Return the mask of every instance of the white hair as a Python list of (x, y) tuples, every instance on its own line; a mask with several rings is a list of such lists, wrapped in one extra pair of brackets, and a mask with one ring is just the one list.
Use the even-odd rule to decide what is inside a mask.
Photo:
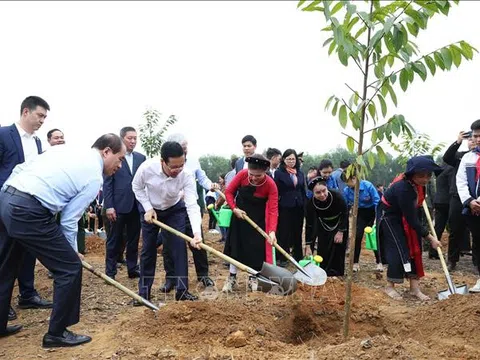
[(187, 140), (183, 134), (179, 133), (176, 133), (169, 136), (168, 135), (167, 141), (172, 142), (176, 142), (182, 145), (188, 142), (187, 141)]

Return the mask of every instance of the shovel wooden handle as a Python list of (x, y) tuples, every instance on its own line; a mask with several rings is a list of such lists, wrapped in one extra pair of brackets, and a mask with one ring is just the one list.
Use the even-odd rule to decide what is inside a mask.
[(104, 274), (97, 270), (92, 266), (88, 263), (82, 260), (82, 266), (89, 271), (98, 277), (101, 278), (111, 285), (115, 287), (134, 299), (153, 310), (157, 311), (160, 309), (154, 305), (150, 302), (137, 294), (116, 281)]
[[(219, 257), (240, 269), (247, 272), (252, 275), (257, 275), (258, 272), (251, 268), (224, 254), (221, 252), (203, 243), (200, 243), (199, 246), (203, 249)], [(190, 244), (192, 238), (173, 228), (155, 219), (151, 219), (153, 223), (163, 229), (170, 232), (175, 235), (183, 239)]]
[[(451, 279), (448, 269), (447, 265), (444, 258), (443, 253), (440, 246), (438, 246), (437, 249), (438, 254), (440, 259), (441, 265), (446, 277), (448, 286), (451, 293), (455, 295), (455, 288)], [(438, 240), (430, 214), (426, 201), (424, 201), (422, 205), (429, 225), (431, 234)]]

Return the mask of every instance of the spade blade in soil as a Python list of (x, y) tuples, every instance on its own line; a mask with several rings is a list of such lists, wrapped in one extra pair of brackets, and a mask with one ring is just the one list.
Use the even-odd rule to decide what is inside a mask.
[[(455, 289), (455, 294), (466, 295), (468, 294), (468, 289), (467, 285), (463, 285), (459, 286), (456, 286)], [(440, 300), (444, 300), (448, 298), (453, 293), (448, 289), (446, 290), (445, 290), (438, 292), (438, 299)]]
[(297, 271), (294, 276), (297, 280), (308, 285), (313, 286), (319, 286), (325, 284), (327, 279), (327, 275), (325, 271), (320, 267), (312, 263), (310, 263), (303, 268), (310, 276), (306, 276), (301, 272)]
[[(259, 284), (259, 289), (263, 292), (269, 293), (275, 295), (282, 295), (284, 296), (289, 295), (296, 291), (297, 285), (297, 281), (292, 273), (286, 269), (270, 264), (264, 262), (261, 270), (258, 274), (262, 275), (257, 277)], [(271, 281), (265, 282), (263, 277)], [(271, 285), (273, 281), (275, 285)]]

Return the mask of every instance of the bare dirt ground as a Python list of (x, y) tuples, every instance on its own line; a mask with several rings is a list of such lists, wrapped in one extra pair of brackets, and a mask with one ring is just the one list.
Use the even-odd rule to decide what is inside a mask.
[[(157, 272), (153, 302), (165, 304), (157, 314), (146, 308), (132, 307), (126, 295), (84, 270), (82, 294), (81, 322), (72, 328), (74, 332), (89, 334), (94, 338), (91, 343), (76, 348), (48, 350), (41, 348), (42, 337), (47, 329), (50, 310), (17, 310), (19, 319), (14, 322), (24, 324), (24, 330), (16, 336), (0, 339), (0, 358), (11, 359), (285, 359), (480, 359), (480, 295), (454, 296), (442, 302), (434, 300), (422, 303), (409, 296), (407, 286), (401, 288), (404, 300), (395, 302), (382, 292), (386, 274), (375, 273), (373, 253), (363, 250), (361, 260), (361, 271), (355, 275), (351, 329), (351, 338), (344, 343), (341, 336), (344, 305), (345, 287), (342, 279), (329, 279), (325, 286), (314, 288), (302, 285), (293, 296), (279, 297), (246, 291), (246, 279), (242, 273), (239, 291), (232, 295), (224, 295), (220, 291), (228, 272), (222, 261), (210, 255), (210, 273), (217, 283), (217, 289), (206, 291), (195, 280), (193, 262), (190, 261), (190, 289), (202, 298), (197, 302), (175, 302), (172, 294), (164, 295), (157, 291), (164, 278), (162, 258), (158, 257)], [(436, 292), (447, 287), (438, 260), (425, 259), (427, 276), (421, 281), (425, 292), (435, 299)], [(103, 271), (104, 240), (94, 236), (88, 238), (86, 261)], [(476, 279), (470, 256), (461, 258), (458, 270), (452, 274), (456, 283), (465, 283), (472, 287)], [(46, 268), (38, 264), (36, 271), (36, 287), (46, 298), (52, 298), (52, 280), (48, 280)], [(117, 275), (117, 281), (133, 290), (137, 290), (137, 281), (128, 279), (125, 267)], [(221, 250), (220, 235), (206, 234), (206, 242)]]

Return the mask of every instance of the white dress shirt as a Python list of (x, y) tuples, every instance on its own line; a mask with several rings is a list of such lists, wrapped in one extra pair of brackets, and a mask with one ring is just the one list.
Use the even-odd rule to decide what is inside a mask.
[(200, 209), (197, 203), (197, 197), (196, 184), (194, 176), (190, 171), (184, 169), (175, 178), (167, 176), (163, 171), (160, 160), (157, 158), (147, 160), (141, 164), (136, 173), (132, 182), (132, 188), (136, 198), (142, 205), (145, 211), (155, 209), (163, 211), (174, 206), (183, 198), (192, 228), (194, 233), (201, 233), (201, 222)]
[(25, 131), (18, 123), (14, 123), (19, 133), (21, 141), (24, 154), (25, 162), (29, 162), (30, 161), (37, 156), (38, 156), (38, 148), (36, 143), (34, 134), (30, 134)]
[(4, 186), (12, 186), (18, 190), (34, 196), (42, 205), (54, 214), (62, 211), (60, 228), (74, 250), (78, 251), (77, 243), (78, 221), (88, 206), (96, 197), (103, 183), (103, 160), (98, 151), (94, 149), (87, 151), (79, 151), (77, 147), (70, 147), (66, 145), (53, 147), (37, 157), (20, 169), (19, 173), (8, 178)]
[(208, 178), (205, 172), (201, 167), (199, 160), (196, 158), (188, 157), (186, 160), (185, 165), (185, 169), (192, 173), (194, 177), (203, 188), (208, 191), (211, 190), (212, 185), (212, 181)]
[(129, 167), (131, 173), (133, 174), (133, 154), (132, 152), (128, 153), (128, 151), (125, 156), (126, 161)]

